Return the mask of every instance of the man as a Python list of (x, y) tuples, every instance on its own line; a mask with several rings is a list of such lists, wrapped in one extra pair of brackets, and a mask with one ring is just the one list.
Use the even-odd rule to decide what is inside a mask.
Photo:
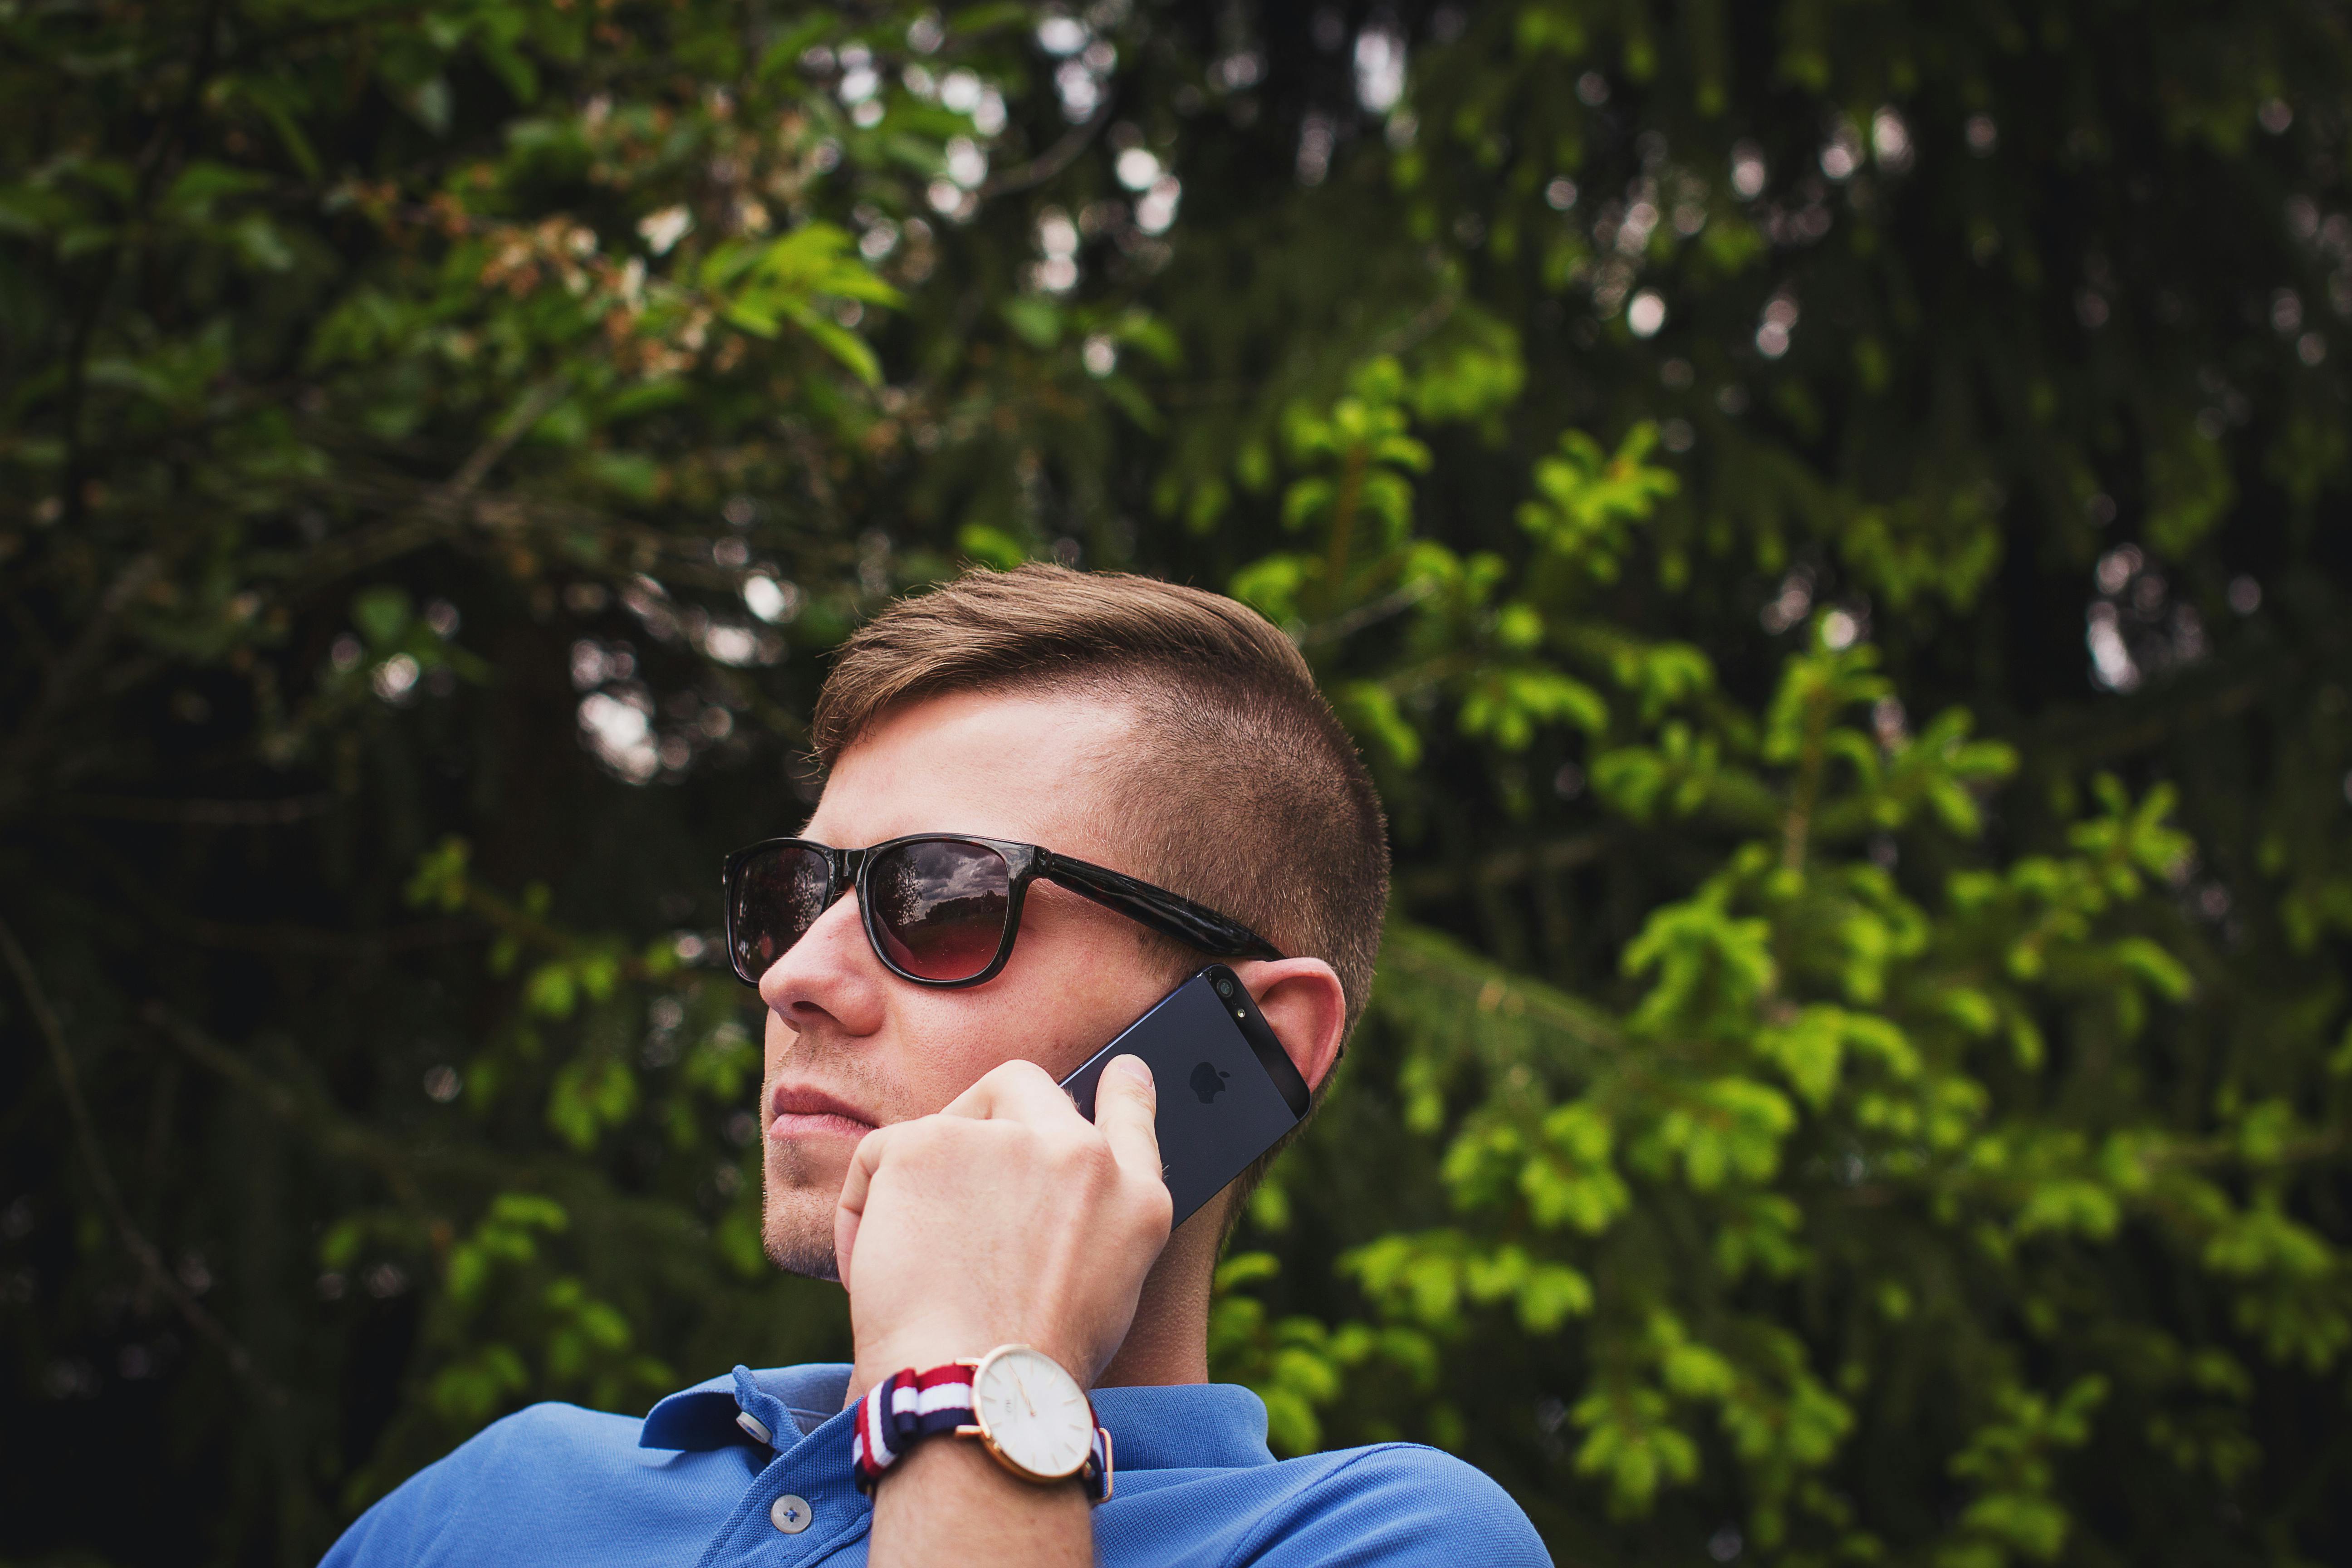
[[(1213, 1263), (1248, 1175), (1174, 1229), (1154, 1131), (1155, 1084), (1133, 1056), (1109, 1064), (1089, 1122), (1056, 1085), (1212, 955), (1228, 959), (1304, 1080), (1319, 1097), (1370, 984), (1387, 885), (1386, 833), (1368, 774), (1291, 644), (1234, 601), (1144, 579), (1037, 566), (969, 576), (885, 612), (845, 646), (814, 715), (826, 788), (803, 833), (730, 858), (730, 952), (765, 1004), (766, 1249), (786, 1269), (840, 1279), (849, 1292), (856, 1362), (732, 1374), (663, 1400), (643, 1422), (544, 1405), (501, 1421), (376, 1505), (330, 1553), (331, 1568), (430, 1562), (891, 1564), (1546, 1564), (1526, 1518), (1489, 1479), (1440, 1452), (1402, 1443), (1275, 1463), (1255, 1395), (1207, 1381), (1206, 1336)], [(1152, 885), (1127, 902), (1100, 902), (1097, 867)]]

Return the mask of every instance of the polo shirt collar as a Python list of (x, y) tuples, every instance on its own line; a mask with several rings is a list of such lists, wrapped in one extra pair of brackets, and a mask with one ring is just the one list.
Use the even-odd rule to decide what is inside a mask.
[[(788, 1449), (841, 1412), (851, 1372), (848, 1363), (814, 1363), (756, 1371), (742, 1367), (662, 1399), (642, 1423), (640, 1447), (698, 1452), (737, 1445)], [(1098, 1388), (1091, 1394), (1098, 1418), (1112, 1435), (1116, 1465), (1121, 1469), (1145, 1470), (1245, 1468), (1275, 1462), (1266, 1443), (1266, 1414), (1261, 1399), (1248, 1389), (1232, 1384)], [(762, 1446), (737, 1422), (747, 1414), (771, 1432), (773, 1442)]]
[(842, 1410), (851, 1370), (849, 1363), (814, 1363), (754, 1372), (739, 1364), (732, 1372), (672, 1394), (658, 1402), (642, 1424), (639, 1447), (703, 1452), (736, 1444), (760, 1446), (757, 1438), (740, 1425), (738, 1415), (750, 1415), (772, 1434), (771, 1447), (784, 1449)]
[(1276, 1462), (1266, 1444), (1267, 1418), (1263, 1400), (1247, 1387), (1223, 1384), (1097, 1388), (1090, 1394), (1099, 1421), (1112, 1435), (1116, 1469), (1150, 1470), (1249, 1468)]

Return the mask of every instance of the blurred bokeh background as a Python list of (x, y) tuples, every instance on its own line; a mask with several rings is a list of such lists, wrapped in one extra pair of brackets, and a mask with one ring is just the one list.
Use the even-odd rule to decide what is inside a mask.
[(842, 1354), (838, 1293), (772, 1274), (756, 1247), (756, 1005), (714, 960), (720, 853), (793, 825), (814, 793), (803, 721), (829, 648), (885, 601), (977, 562), (1139, 569), (1240, 594), (1294, 632), (1380, 774), (1401, 868), (1379, 996), (1328, 1110), (1256, 1200), (1220, 1278), (1216, 1369), (1265, 1392), (1280, 1452), (1402, 1436), (1454, 1449), (1513, 1489), (1566, 1563), (2300, 1564), (2352, 1557), (2347, 938), (2352, 934), (2352, 17), (2337, 4), (1155, 3), (793, 5), (782, 0), (7, 0), (0, 41), (0, 1561), (307, 1565), (367, 1502), (500, 1413), (551, 1397), (627, 1411), (728, 1367)]

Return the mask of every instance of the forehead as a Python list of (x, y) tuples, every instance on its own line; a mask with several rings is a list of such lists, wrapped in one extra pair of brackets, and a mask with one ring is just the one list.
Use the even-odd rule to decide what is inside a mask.
[(1110, 765), (1132, 738), (1136, 716), (1118, 702), (1080, 693), (958, 692), (909, 703), (889, 711), (836, 759), (804, 836), (845, 847), (863, 847), (910, 833), (950, 832), (1035, 843), (1088, 858), (1118, 857), (1108, 810)]

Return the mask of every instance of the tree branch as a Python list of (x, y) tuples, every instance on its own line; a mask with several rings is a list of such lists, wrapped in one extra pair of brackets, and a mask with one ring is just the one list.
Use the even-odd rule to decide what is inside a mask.
[(436, 499), (445, 507), (461, 503), (471, 496), (499, 460), (551, 409), (566, 389), (566, 383), (560, 375), (537, 385), (490, 437), (467, 458)]
[(1072, 129), (1037, 158), (983, 182), (974, 193), (982, 200), (1032, 188), (1054, 177), (1069, 165), (1110, 120), (1111, 100), (1108, 96), (1089, 119)]
[(1439, 584), (1434, 577), (1425, 577), (1300, 631), (1295, 640), (1303, 648), (1338, 640), (1409, 609), (1433, 592)]
[(1476, 888), (1505, 886), (1536, 872), (1556, 872), (1570, 869), (1596, 859), (1617, 836), (1606, 830), (1594, 830), (1498, 851), (1465, 867), (1443, 865), (1418, 868), (1397, 875), (1394, 886), (1397, 898), (1408, 901), (1455, 895)]
[(1831, 716), (1832, 701), (1826, 685), (1808, 698), (1803, 739), (1790, 806), (1785, 817), (1782, 864), (1790, 872), (1804, 871), (1811, 836), (1826, 764), (1825, 738)]
[(217, 826), (283, 826), (324, 814), (332, 808), (335, 797), (327, 792), (273, 799), (173, 799), (106, 795), (68, 795), (53, 799), (50, 809), (73, 815), (129, 821)]
[(254, 1096), (273, 1116), (302, 1130), (329, 1154), (369, 1165), (383, 1177), (397, 1201), (415, 1213), (426, 1211), (425, 1197), (400, 1146), (318, 1103), (316, 1095), (304, 1095), (262, 1072), (241, 1056), (159, 1003), (151, 1003), (142, 1011), (142, 1018), (201, 1065)]
[(53, 665), (39, 701), (0, 761), (0, 819), (11, 814), (28, 792), (30, 775), (54, 717), (70, 706), (83, 676), (101, 657), (122, 611), (161, 574), (164, 562), (158, 552), (149, 550), (132, 558), (108, 585), (89, 620), (67, 653)]
[(234, 1371), (270, 1405), (284, 1405), (286, 1393), (257, 1366), (248, 1352), (169, 1268), (160, 1250), (135, 1225), (107, 1163), (59, 1021), (29, 960), (6, 921), (0, 920), (0, 952), (14, 973), (51, 1058), (87, 1173), (123, 1245), (152, 1285), (172, 1301), (193, 1330), (221, 1351)]

